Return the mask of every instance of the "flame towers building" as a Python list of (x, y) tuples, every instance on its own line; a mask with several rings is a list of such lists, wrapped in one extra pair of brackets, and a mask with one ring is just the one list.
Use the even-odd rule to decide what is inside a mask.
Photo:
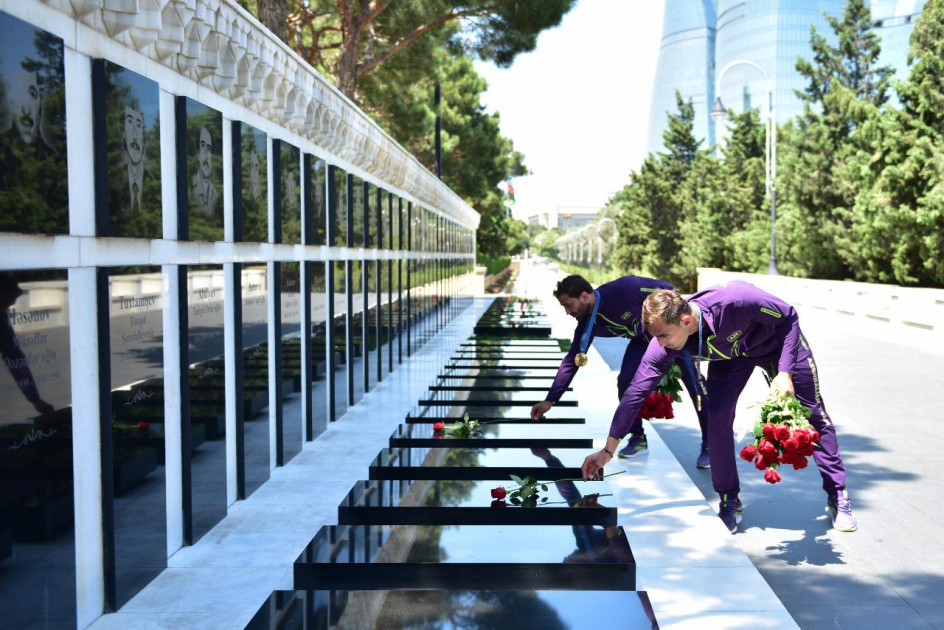
[[(652, 99), (647, 147), (651, 153), (663, 149), (662, 135), (667, 126), (667, 114), (676, 111), (675, 91), (679, 92), (685, 100), (691, 100), (695, 108), (695, 135), (710, 145), (717, 141), (714, 125), (708, 113), (716, 97), (720, 96), (726, 107), (737, 113), (751, 107), (766, 107), (768, 85), (761, 73), (746, 65), (734, 67), (725, 75), (720, 94), (715, 94), (716, 75), (728, 64), (737, 60), (750, 60), (765, 69), (776, 100), (778, 121), (782, 123), (802, 112), (802, 104), (794, 92), (805, 88), (805, 81), (794, 68), (798, 57), (811, 58), (810, 29), (813, 25), (819, 33), (834, 37), (824, 14), (841, 16), (846, 0), (666, 0), (663, 33)], [(881, 63), (891, 65), (901, 77), (906, 69), (910, 35), (925, 0), (872, 0), (871, 5), (874, 26), (882, 41)]]

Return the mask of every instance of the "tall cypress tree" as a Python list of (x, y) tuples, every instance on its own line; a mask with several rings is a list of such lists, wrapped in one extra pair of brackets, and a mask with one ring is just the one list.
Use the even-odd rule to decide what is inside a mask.
[(813, 28), (811, 34), (812, 60), (799, 59), (796, 65), (797, 71), (807, 79), (807, 88), (797, 94), (805, 103), (804, 112), (796, 121), (796, 128), (787, 131), (782, 140), (793, 139), (790, 143), (781, 142), (780, 185), (782, 204), (780, 215), (784, 226), (780, 261), (781, 271), (790, 274), (826, 278), (845, 278), (854, 273), (834, 245), (851, 227), (850, 210), (855, 202), (856, 190), (837, 174), (857, 149), (849, 140), (859, 121), (849, 114), (854, 110), (843, 106), (849, 95), (861, 102), (878, 107), (886, 102), (892, 69), (876, 65), (880, 50), (879, 39), (872, 30), (871, 11), (865, 0), (849, 0), (842, 17), (826, 16), (838, 43), (834, 46)]

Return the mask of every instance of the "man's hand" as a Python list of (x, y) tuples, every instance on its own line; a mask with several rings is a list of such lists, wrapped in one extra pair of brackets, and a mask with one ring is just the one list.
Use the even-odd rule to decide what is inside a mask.
[(791, 373), (787, 372), (779, 372), (771, 382), (771, 392), (784, 396), (793, 396), (795, 391)]
[(32, 403), (37, 412), (42, 413), (43, 418), (47, 420), (51, 420), (54, 416), (55, 410), (54, 406), (45, 401), (38, 399)]
[(545, 400), (534, 405), (531, 410), (531, 421), (536, 422), (544, 419), (546, 413), (550, 410), (554, 403), (550, 401)]
[(585, 480), (598, 478), (600, 469), (613, 458), (606, 451), (601, 450), (587, 456), (582, 466), (582, 475)]

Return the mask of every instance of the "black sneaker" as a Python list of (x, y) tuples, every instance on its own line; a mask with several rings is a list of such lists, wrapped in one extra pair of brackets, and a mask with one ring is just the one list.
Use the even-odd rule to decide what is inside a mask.
[(721, 496), (721, 501), (719, 505), (719, 516), (731, 534), (737, 532), (737, 527), (742, 519), (742, 513), (743, 507), (738, 497), (729, 497), (728, 493)]
[(696, 467), (699, 469), (710, 469), (710, 458), (706, 444), (702, 442), (700, 453), (696, 461)]

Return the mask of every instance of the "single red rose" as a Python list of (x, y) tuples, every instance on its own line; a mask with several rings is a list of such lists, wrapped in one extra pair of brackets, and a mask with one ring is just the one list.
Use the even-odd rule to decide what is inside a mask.
[(808, 432), (804, 430), (798, 430), (793, 432), (792, 437), (797, 440), (798, 444), (801, 446), (805, 444), (808, 444), (810, 440), (810, 436)]
[(442, 432), (444, 429), (444, 423), (442, 422), (435, 422), (433, 426), (435, 432)]
[(666, 396), (668, 401), (670, 404), (675, 402), (675, 401), (674, 397), (670, 394)]
[(666, 418), (669, 419), (674, 419), (674, 412), (673, 410), (670, 406), (666, 414)]
[(781, 477), (779, 473), (773, 468), (769, 468), (765, 473), (764, 478), (766, 482), (773, 484), (777, 483), (781, 481)]
[(808, 465), (808, 461), (805, 457), (801, 456), (797, 456), (796, 460), (793, 463), (793, 468), (796, 470), (800, 470), (806, 468)]
[(505, 498), (506, 494), (506, 490), (502, 487), (496, 487), (491, 490), (491, 498), (501, 500)]
[(762, 454), (769, 459), (776, 457), (778, 451), (775, 445), (771, 442), (765, 439), (762, 439), (759, 444), (758, 451)]
[(781, 425), (777, 425), (774, 430), (774, 435), (775, 439), (782, 442), (790, 438), (790, 429), (787, 425), (783, 424)]
[(786, 464), (791, 464), (795, 461), (798, 456), (795, 451), (784, 451), (779, 458), (780, 462)]
[(753, 461), (757, 453), (757, 449), (752, 445), (747, 445), (742, 449), (740, 453), (740, 457), (746, 461), (750, 462)]
[(813, 443), (818, 443), (820, 440), (820, 435), (818, 431), (812, 428), (808, 431), (810, 431), (810, 438)]
[(150, 423), (146, 421), (142, 421), (138, 422), (137, 427), (141, 432), (145, 432), (149, 431), (150, 427)]
[(762, 427), (763, 435), (767, 440), (772, 441), (775, 439), (774, 433), (775, 431), (775, 427), (772, 423), (767, 423)]
[(814, 452), (814, 448), (812, 444), (808, 444), (798, 450), (798, 454), (804, 456), (808, 457), (813, 456)]
[(783, 447), (785, 451), (792, 452), (796, 452), (800, 446), (798, 442), (795, 438), (791, 437), (783, 442)]
[(755, 461), (755, 467), (759, 470), (763, 470), (767, 468), (770, 462), (768, 458), (761, 454), (762, 455), (758, 455)]

